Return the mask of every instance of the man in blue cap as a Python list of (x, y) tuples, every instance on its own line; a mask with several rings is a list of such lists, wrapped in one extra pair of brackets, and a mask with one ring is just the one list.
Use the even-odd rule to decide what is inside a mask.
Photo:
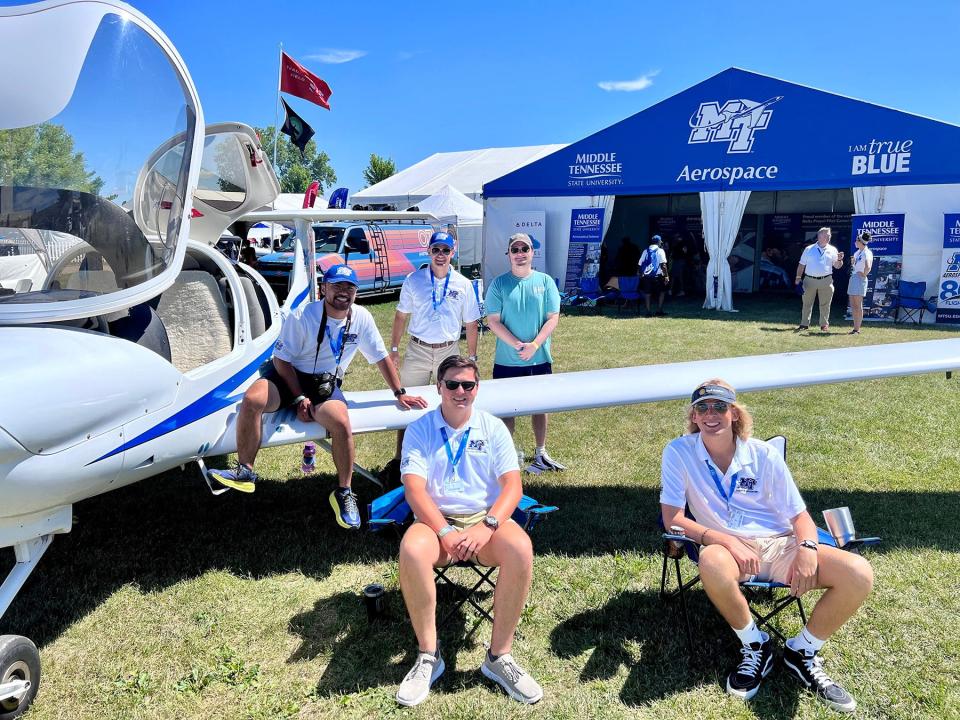
[[(441, 231), (433, 233), (429, 243), (430, 265), (412, 273), (404, 280), (392, 327), (390, 357), (399, 370), (401, 384), (412, 387), (431, 385), (437, 382), (437, 368), (447, 357), (460, 355), (459, 342), (462, 329), (465, 325), (468, 355), (475, 363), (477, 358), (479, 306), (471, 281), (451, 267), (456, 241), (450, 233)], [(385, 477), (393, 484), (399, 484), (400, 476), (399, 467), (404, 431), (398, 431), (396, 455), (385, 470)], [(399, 354), (401, 340), (409, 323), (410, 339), (401, 365)]]
[(653, 296), (657, 296), (657, 316), (665, 315), (663, 308), (664, 299), (669, 282), (666, 253), (661, 246), (662, 240), (661, 236), (657, 234), (652, 236), (650, 244), (641, 255), (639, 263), (640, 284), (645, 296), (645, 302), (648, 317), (652, 317), (651, 300)]
[(346, 401), (340, 387), (344, 374), (358, 349), (371, 364), (376, 364), (401, 407), (409, 409), (427, 407), (423, 398), (406, 394), (371, 314), (366, 308), (354, 305), (358, 283), (355, 271), (346, 264), (331, 266), (323, 275), (322, 299), (305, 305), (285, 318), (272, 360), (261, 369), (261, 377), (248, 388), (241, 404), (237, 424), (238, 461), (234, 469), (211, 470), (210, 475), (223, 485), (247, 493), (254, 492), (257, 478), (253, 465), (260, 446), (262, 415), (288, 406), (295, 407), (300, 421), (313, 420), (325, 428), (332, 440), (332, 454), (338, 477), (338, 488), (331, 493), (329, 499), (338, 524), (345, 529), (359, 529), (360, 517), (356, 499), (351, 487), (355, 451)]

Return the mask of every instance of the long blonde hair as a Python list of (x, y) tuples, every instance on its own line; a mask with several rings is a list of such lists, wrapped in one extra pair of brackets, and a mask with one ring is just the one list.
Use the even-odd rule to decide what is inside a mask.
[[(738, 418), (732, 422), (732, 429), (735, 436), (743, 441), (751, 437), (753, 429), (753, 417), (747, 408), (738, 402), (733, 402), (732, 407), (737, 410)], [(687, 406), (685, 421), (685, 434), (699, 433), (699, 428), (693, 420), (693, 404)], [(734, 387), (724, 380), (717, 377), (703, 381), (696, 389), (710, 385), (718, 385), (735, 392)]]

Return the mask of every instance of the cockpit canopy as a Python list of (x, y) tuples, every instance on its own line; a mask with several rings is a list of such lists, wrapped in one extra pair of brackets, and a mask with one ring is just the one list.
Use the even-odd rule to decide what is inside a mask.
[[(55, 1), (0, 9), (0, 62), (5, 80), (0, 85), (0, 323), (44, 322), (105, 314), (146, 301), (170, 285), (180, 268), (187, 235), (187, 221), (203, 150), (202, 116), (194, 88), (183, 63), (170, 43), (150, 21), (124, 4)], [(228, 183), (216, 189), (227, 196), (242, 190)], [(139, 179), (148, 178), (150, 193), (136, 193)], [(152, 168), (144, 169), (162, 147), (169, 149)]]

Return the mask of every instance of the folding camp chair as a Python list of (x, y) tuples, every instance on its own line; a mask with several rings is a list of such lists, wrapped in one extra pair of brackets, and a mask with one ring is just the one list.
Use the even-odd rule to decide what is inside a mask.
[(893, 301), (894, 322), (900, 322), (899, 315), (900, 309), (904, 310), (905, 320), (910, 320), (915, 324), (922, 323), (924, 310), (935, 312), (936, 306), (936, 298), (925, 299), (926, 281), (914, 282), (900, 280), (897, 291), (890, 293)]
[[(681, 562), (685, 555), (695, 566), (698, 562), (700, 546), (688, 537), (672, 530), (663, 534), (663, 559), (660, 589), (660, 598), (665, 601), (678, 600), (685, 627), (688, 649), (693, 649), (692, 634), (686, 601), (686, 592), (700, 581), (699, 573), (685, 580), (681, 568)], [(790, 586), (779, 582), (746, 581), (739, 583), (747, 598), (749, 608), (759, 629), (765, 628), (782, 642), (786, 642), (786, 637), (771, 622), (784, 610), (795, 605), (804, 626), (808, 619), (801, 598), (792, 596), (789, 592)], [(879, 536), (852, 540), (840, 548), (852, 552), (859, 552), (861, 548), (880, 543)], [(838, 547), (834, 538), (825, 530), (818, 527), (818, 544)], [(763, 595), (773, 599), (772, 609), (764, 612), (755, 607), (755, 602)], [(766, 440), (786, 456), (786, 437), (776, 436)], [(676, 580), (676, 588), (667, 590), (668, 578), (671, 562)], [(661, 517), (659, 524), (662, 531), (663, 526)], [(687, 516), (693, 518), (687, 509)]]
[(619, 295), (618, 299), (621, 301), (618, 307), (618, 312), (622, 311), (631, 301), (635, 303), (635, 306), (639, 312), (639, 302), (641, 295), (639, 291), (639, 275), (633, 275), (631, 276), (620, 276), (618, 279)]
[[(444, 567), (434, 568), (435, 580), (438, 586), (451, 590), (455, 597), (454, 603), (439, 622), (437, 627), (442, 627), (468, 602), (482, 618), (492, 622), (492, 601), (488, 607), (478, 599), (479, 591), (485, 589), (492, 591), (495, 587), (494, 574), (498, 568), (460, 561)], [(372, 532), (378, 532), (385, 528), (394, 528), (400, 536), (413, 519), (412, 511), (405, 499), (404, 488), (401, 486), (377, 498), (368, 505), (368, 529)], [(511, 518), (529, 534), (540, 521), (559, 508), (542, 504), (524, 494)], [(470, 569), (475, 575), (475, 580), (465, 588), (447, 575), (454, 567)], [(468, 636), (477, 628), (478, 623), (469, 631)]]

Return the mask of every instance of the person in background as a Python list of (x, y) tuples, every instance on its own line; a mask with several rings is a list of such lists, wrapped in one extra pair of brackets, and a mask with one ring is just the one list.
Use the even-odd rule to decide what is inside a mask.
[[(497, 338), (493, 379), (539, 376), (552, 373), (551, 336), (559, 323), (560, 296), (555, 281), (548, 275), (533, 269), (533, 243), (526, 233), (516, 233), (509, 238), (508, 249), (511, 270), (495, 278), (488, 289), (485, 301), (488, 325)], [(527, 472), (562, 471), (567, 467), (553, 459), (546, 451), (548, 417), (545, 412), (531, 416), (536, 445), (534, 460), (527, 468)], [(512, 434), (515, 428), (515, 418), (505, 418), (504, 423)]]
[(853, 317), (853, 328), (850, 332), (851, 336), (860, 334), (863, 317), (863, 303), (867, 288), (867, 280), (873, 264), (873, 254), (868, 247), (872, 237), (869, 232), (864, 231), (856, 240), (857, 250), (852, 257), (851, 274), (848, 289), (848, 295)]
[(660, 503), (664, 528), (678, 527), (700, 547), (698, 567), (704, 591), (742, 643), (740, 663), (727, 675), (726, 692), (749, 701), (774, 665), (773, 640), (757, 626), (738, 583), (749, 580), (772, 581), (788, 585), (796, 598), (811, 590), (824, 589), (803, 629), (786, 643), (783, 653), (784, 668), (827, 706), (840, 712), (854, 712), (856, 700), (826, 673), (820, 653), (826, 641), (855, 614), (872, 590), (873, 574), (868, 561), (856, 554), (818, 543), (818, 532), (780, 451), (768, 443), (751, 437), (753, 420), (747, 409), (738, 402), (734, 388), (720, 378), (702, 382), (694, 391), (686, 410), (687, 434), (670, 442), (663, 451)]
[(842, 268), (844, 253), (830, 244), (831, 230), (827, 227), (823, 227), (818, 230), (816, 242), (806, 247), (801, 255), (797, 269), (795, 281), (798, 285), (802, 283), (803, 292), (801, 321), (795, 332), (809, 330), (814, 302), (819, 297), (820, 328), (823, 333), (829, 332), (829, 324), (830, 308), (834, 293), (832, 270)]
[(663, 303), (670, 280), (667, 265), (667, 256), (661, 246), (662, 240), (661, 235), (652, 235), (651, 243), (640, 256), (639, 265), (639, 273), (641, 277), (641, 289), (644, 293), (647, 313), (647, 317), (651, 317), (655, 314), (651, 310), (651, 299), (655, 294), (657, 298), (657, 316), (664, 316)]

